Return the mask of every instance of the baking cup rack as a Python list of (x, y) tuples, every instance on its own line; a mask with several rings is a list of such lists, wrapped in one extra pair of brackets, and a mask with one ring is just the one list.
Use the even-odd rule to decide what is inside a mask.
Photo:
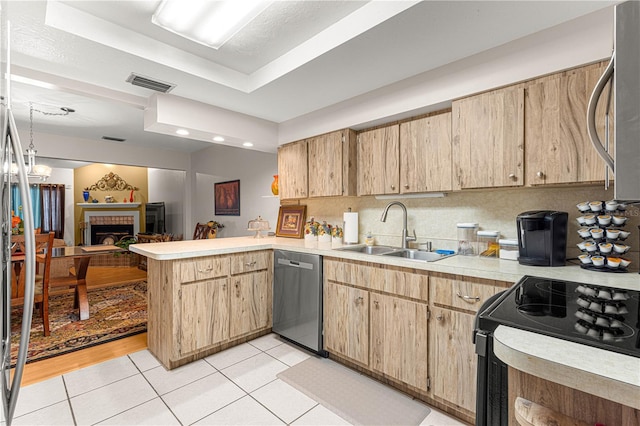
[(627, 219), (625, 215), (626, 205), (611, 201), (586, 201), (577, 205), (581, 215), (576, 219), (581, 228), (577, 231), (583, 241), (577, 245), (583, 254), (579, 256), (580, 266), (584, 269), (601, 272), (622, 273), (626, 272), (631, 261), (623, 257), (631, 248), (624, 241), (632, 234), (624, 229)]
[(628, 218), (624, 215), (626, 210), (626, 205), (612, 201), (604, 202), (600, 201), (582, 202), (577, 205), (581, 215), (576, 219), (580, 227), (578, 232), (583, 241), (577, 245), (583, 254), (579, 256), (582, 268), (600, 272), (625, 273), (631, 261), (623, 257), (632, 248), (624, 243), (631, 234), (624, 229)]

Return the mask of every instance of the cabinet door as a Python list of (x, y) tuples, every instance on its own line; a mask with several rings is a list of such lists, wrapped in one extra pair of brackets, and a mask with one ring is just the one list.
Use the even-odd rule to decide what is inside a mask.
[(269, 293), (271, 288), (269, 280), (269, 274), (266, 270), (254, 273), (233, 277), (230, 298), (230, 337), (233, 338), (266, 328), (271, 327), (270, 306), (270, 300)]
[(324, 292), (324, 344), (327, 351), (343, 356), (363, 366), (369, 366), (369, 292), (329, 282), (325, 282)]
[(524, 151), (524, 88), (515, 87), (493, 91), (452, 102), (453, 159), (454, 165), (454, 176), (453, 181), (454, 189), (502, 187), (523, 185), (524, 177), (523, 161)]
[(335, 132), (308, 139), (309, 163), (309, 197), (334, 196), (341, 196), (343, 192), (342, 169), (343, 156), (342, 145), (342, 132)]
[(473, 315), (444, 309), (432, 308), (430, 335), (431, 334), (430, 342), (432, 355), (430, 368), (432, 383), (432, 391), (435, 397), (440, 398), (471, 412), (475, 412), (476, 392), (476, 379), (477, 361), (475, 353), (475, 348), (472, 342), (474, 319)]
[(399, 125), (394, 125), (363, 132), (357, 135), (357, 175), (358, 195), (399, 194)]
[(389, 296), (372, 293), (370, 306), (371, 314), (371, 366), (373, 370), (400, 381), (423, 391), (427, 391), (428, 365), (428, 343), (427, 339), (428, 321), (428, 309), (426, 304), (417, 303)]
[[(537, 80), (527, 87), (525, 101), (526, 181), (528, 185), (593, 182), (604, 180), (604, 164), (592, 146), (587, 131), (586, 116), (589, 99), (597, 81), (604, 70), (604, 66), (593, 65), (564, 72)], [(604, 111), (606, 102), (600, 102), (596, 115), (598, 119), (597, 126), (599, 136), (604, 142), (605, 136)], [(610, 140), (613, 149), (613, 138), (611, 133)]]
[(400, 193), (408, 193), (439, 191), (450, 191), (452, 187), (452, 171), (451, 112), (445, 113), (406, 122), (400, 124)]
[(307, 141), (299, 141), (280, 146), (278, 150), (279, 195), (281, 200), (288, 199), (293, 199), (306, 198), (308, 195), (308, 174), (307, 151)]
[(180, 307), (179, 340), (180, 351), (182, 355), (225, 341), (229, 338), (229, 299), (228, 278), (221, 278), (212, 280), (202, 281), (181, 285), (180, 292)]

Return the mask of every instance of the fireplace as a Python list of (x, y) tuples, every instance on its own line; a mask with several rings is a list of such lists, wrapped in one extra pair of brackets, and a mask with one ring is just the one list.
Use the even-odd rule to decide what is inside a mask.
[[(128, 203), (124, 206), (103, 204), (94, 207), (96, 210), (84, 210), (83, 214), (85, 225), (83, 243), (87, 245), (112, 244), (118, 241), (124, 236), (128, 235), (133, 236), (140, 232), (140, 212), (136, 209), (132, 209), (134, 203)], [(99, 207), (104, 210), (97, 210)]]
[(114, 244), (124, 237), (129, 236), (133, 237), (134, 228), (132, 224), (110, 224), (104, 225), (92, 224), (90, 233), (91, 235), (90, 245), (112, 245)]

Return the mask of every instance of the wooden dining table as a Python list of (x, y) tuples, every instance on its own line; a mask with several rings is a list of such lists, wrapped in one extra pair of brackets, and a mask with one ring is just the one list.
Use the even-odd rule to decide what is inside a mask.
[(52, 253), (52, 259), (59, 258), (73, 258), (74, 262), (74, 267), (67, 277), (52, 277), (50, 280), (50, 287), (60, 287), (65, 286), (74, 287), (74, 309), (79, 309), (79, 320), (85, 320), (89, 318), (89, 303), (88, 299), (86, 278), (92, 256), (109, 253), (116, 253), (126, 251), (114, 245), (95, 245), (89, 246), (54, 247)]

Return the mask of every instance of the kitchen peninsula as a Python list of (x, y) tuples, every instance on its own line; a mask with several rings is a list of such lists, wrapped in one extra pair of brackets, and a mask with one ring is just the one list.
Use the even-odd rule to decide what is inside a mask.
[[(330, 244), (309, 246), (302, 240), (282, 238), (263, 238), (239, 237), (231, 238), (132, 245), (129, 250), (148, 257), (149, 308), (148, 347), (166, 368), (171, 369), (270, 332), (271, 323), (272, 249), (279, 249), (323, 255), (325, 260), (325, 346), (331, 358), (364, 372), (472, 423), (475, 409), (475, 356), (471, 339), (473, 316), (481, 303), (472, 305), (455, 294), (468, 294), (480, 300), (508, 287), (526, 275), (591, 284), (640, 291), (638, 273), (617, 274), (595, 273), (573, 266), (551, 268), (524, 266), (513, 261), (463, 256), (454, 256), (434, 262), (424, 262), (331, 249)], [(624, 408), (640, 419), (640, 358), (625, 356), (594, 348), (580, 349), (581, 365), (575, 363), (575, 344), (558, 339), (539, 337), (556, 349), (544, 355), (534, 349), (536, 345), (523, 345), (521, 341), (533, 341), (530, 333), (504, 326), (507, 332), (495, 333), (499, 347), (496, 352), (505, 362), (519, 371), (583, 392)], [(424, 317), (423, 331), (417, 330), (416, 340), (425, 344), (409, 349), (414, 359), (402, 359), (402, 365), (390, 366), (394, 357), (385, 356), (384, 347), (394, 344), (392, 333), (381, 333), (388, 318), (375, 313), (395, 304), (405, 307), (401, 316), (391, 318), (396, 325), (407, 319), (404, 312), (428, 312)], [(341, 341), (335, 332), (337, 320), (344, 324), (365, 317), (356, 339)], [(337, 295), (354, 293), (361, 302), (341, 312)], [(410, 370), (410, 375), (394, 374), (403, 367)], [(414, 381), (413, 376), (424, 376), (425, 381)], [(363, 347), (352, 347), (356, 341), (365, 343)], [(451, 377), (451, 371), (457, 371), (460, 377)]]

